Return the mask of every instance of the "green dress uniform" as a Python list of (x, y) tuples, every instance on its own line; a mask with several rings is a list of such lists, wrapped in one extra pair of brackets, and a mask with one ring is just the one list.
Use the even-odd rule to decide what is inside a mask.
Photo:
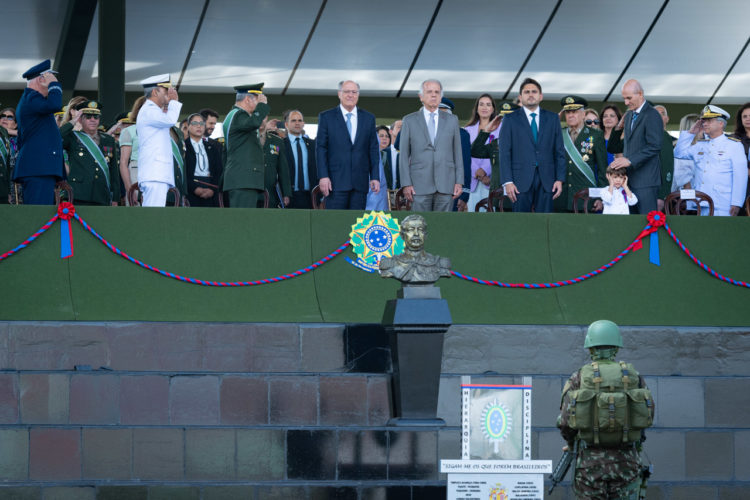
[[(563, 193), (555, 201), (555, 212), (568, 212), (572, 211), (574, 195), (579, 191), (586, 188), (607, 186), (608, 182), (606, 177), (607, 159), (606, 145), (603, 134), (600, 130), (584, 125), (576, 138), (574, 145), (581, 158), (590, 168), (593, 175), (593, 183), (577, 166), (567, 150), (566, 181), (563, 185)], [(563, 127), (563, 134), (569, 134), (569, 127)]]
[[(67, 154), (69, 168), (68, 181), (73, 189), (74, 203), (97, 205), (110, 205), (113, 201), (120, 202), (119, 150), (113, 137), (98, 131), (98, 147), (92, 138), (81, 131), (76, 132), (72, 123), (68, 122), (59, 129), (62, 138), (63, 148)], [(98, 152), (92, 148), (98, 148)]]
[(490, 134), (480, 130), (476, 138), (471, 145), (471, 157), (485, 159), (489, 159), (492, 167), (490, 189), (491, 191), (500, 187), (499, 149), (499, 143), (497, 138), (493, 139), (490, 143), (485, 144)]
[(287, 197), (291, 198), (292, 193), (289, 169), (285, 152), (284, 141), (277, 135), (272, 133), (268, 133), (263, 148), (265, 164), (265, 188), (269, 194), (269, 208), (276, 208), (280, 206), (280, 202), (277, 192), (277, 182), (283, 197)]
[(9, 196), (11, 189), (11, 149), (6, 129), (0, 126), (0, 204), (9, 204)]
[[(222, 187), (223, 191), (228, 191), (230, 198), (230, 206), (234, 208), (255, 208), (258, 197), (265, 187), (264, 158), (263, 150), (258, 137), (258, 130), (263, 120), (270, 112), (269, 105), (260, 101), (252, 114), (236, 106), (231, 110), (223, 124), (225, 137), (226, 159)], [(256, 195), (255, 199), (247, 195), (252, 193)], [(246, 191), (236, 193), (232, 191)]]
[[(172, 149), (175, 187), (179, 192), (181, 197), (185, 198), (187, 191), (187, 185), (184, 162), (185, 154), (185, 147), (182, 133), (179, 128), (175, 126), (170, 131), (170, 137), (172, 141)], [(166, 207), (174, 206), (174, 196), (173, 192), (168, 192), (167, 196)]]

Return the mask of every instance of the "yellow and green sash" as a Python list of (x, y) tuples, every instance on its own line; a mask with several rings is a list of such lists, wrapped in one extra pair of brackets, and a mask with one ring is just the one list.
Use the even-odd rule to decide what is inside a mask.
[(563, 132), (564, 146), (568, 155), (572, 159), (573, 163), (589, 182), (592, 187), (596, 187), (596, 183), (594, 173), (590, 166), (584, 161), (579, 151), (573, 142), (568, 131), (564, 130)]
[(109, 165), (99, 147), (88, 134), (78, 131), (74, 131), (74, 133), (79, 140), (98, 164), (103, 172), (107, 185), (108, 190), (111, 196), (111, 190), (109, 172)]
[(223, 123), (223, 128), (225, 144), (225, 147), (228, 151), (229, 143), (229, 133), (232, 121), (237, 112), (241, 109), (235, 106), (227, 115)]

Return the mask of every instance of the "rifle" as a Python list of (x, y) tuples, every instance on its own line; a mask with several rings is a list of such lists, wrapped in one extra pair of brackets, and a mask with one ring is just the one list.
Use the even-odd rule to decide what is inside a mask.
[(652, 467), (654, 467), (650, 464), (647, 466), (641, 466), (640, 472), (641, 480), (642, 478), (641, 484), (639, 490), (639, 500), (646, 500), (646, 495), (648, 484), (648, 480), (652, 473)]
[(578, 449), (578, 440), (576, 440), (572, 450), (564, 451), (562, 456), (554, 470), (551, 476), (552, 484), (548, 491), (548, 495), (551, 495), (554, 489), (564, 478), (567, 474), (572, 462), (576, 458)]

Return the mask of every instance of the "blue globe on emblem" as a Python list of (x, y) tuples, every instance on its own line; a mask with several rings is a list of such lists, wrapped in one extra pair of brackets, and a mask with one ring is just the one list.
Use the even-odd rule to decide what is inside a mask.
[(379, 225), (373, 225), (366, 231), (365, 238), (366, 245), (371, 251), (380, 253), (389, 249), (393, 241), (391, 232), (383, 226)]

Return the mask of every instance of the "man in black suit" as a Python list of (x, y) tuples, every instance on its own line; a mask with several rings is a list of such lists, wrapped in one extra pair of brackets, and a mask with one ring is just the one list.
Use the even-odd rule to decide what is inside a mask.
[(286, 149), (286, 156), (289, 169), (293, 192), (288, 208), (312, 209), (311, 191), (318, 182), (317, 176), (315, 152), (315, 141), (303, 135), (305, 122), (302, 113), (297, 109), (288, 111), (283, 115), (288, 136), (284, 139), (284, 145)]
[(204, 136), (205, 121), (201, 113), (194, 113), (187, 117), (188, 137), (185, 142), (185, 163), (187, 186), (187, 196), (191, 207), (219, 207), (218, 198), (219, 194), (218, 185), (223, 170), (221, 146), (216, 142)]
[(643, 214), (657, 210), (657, 195), (661, 182), (660, 154), (662, 146), (663, 134), (663, 123), (659, 112), (645, 100), (643, 88), (638, 81), (631, 79), (623, 84), (622, 95), (625, 103), (629, 110), (623, 118), (624, 132), (624, 156), (613, 161), (609, 166), (619, 169), (627, 169), (628, 185), (639, 200), (636, 206), (638, 213)]
[(513, 204), (513, 212), (522, 212), (553, 212), (553, 200), (561, 195), (566, 174), (566, 158), (559, 116), (555, 113), (539, 108), (543, 97), (541, 86), (535, 79), (525, 78), (520, 87), (521, 108), (503, 118), (499, 139), (500, 173), (502, 182), (508, 197)]

